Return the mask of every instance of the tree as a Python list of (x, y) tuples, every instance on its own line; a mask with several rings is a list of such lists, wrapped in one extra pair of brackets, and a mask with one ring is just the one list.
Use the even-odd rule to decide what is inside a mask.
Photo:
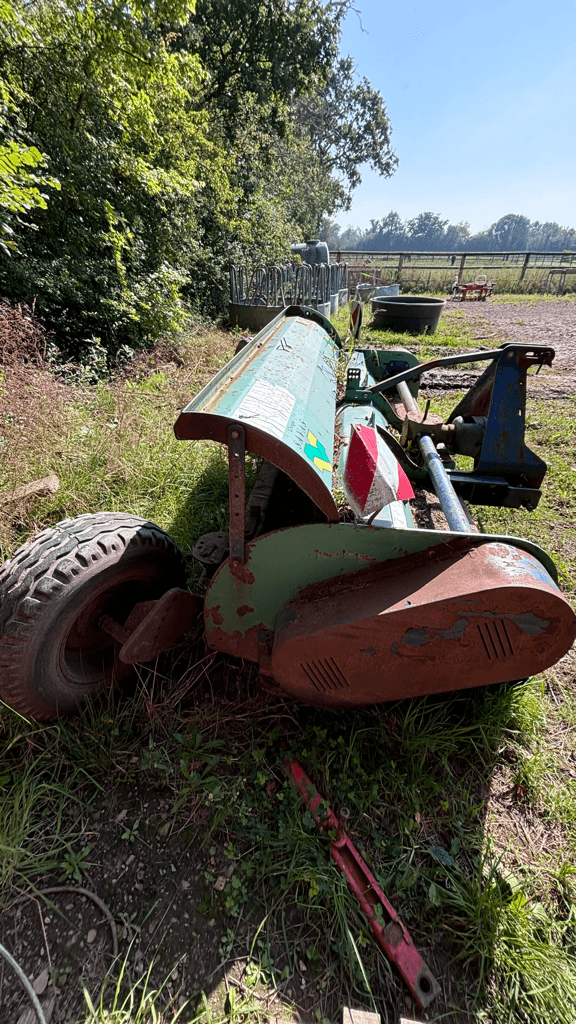
[(361, 248), (377, 250), (391, 250), (404, 248), (406, 244), (406, 227), (397, 212), (391, 212), (380, 221), (373, 220), (361, 244)]
[(522, 251), (527, 249), (530, 224), (529, 218), (519, 215), (509, 214), (501, 218), (490, 227), (487, 233), (488, 244), (489, 250), (500, 251)]
[(23, 138), (50, 156), (50, 164), (61, 183), (61, 193), (46, 209), (34, 212), (35, 233), (9, 262), (0, 260), (0, 283), (5, 294), (17, 299), (37, 299), (37, 307), (65, 353), (75, 353), (95, 334), (111, 349), (123, 343), (138, 345), (179, 324), (185, 312), (181, 299), (196, 241), (196, 211), (208, 191), (217, 216), (227, 217), (231, 196), (222, 153), (217, 153), (206, 132), (207, 114), (193, 109), (190, 99), (197, 92), (203, 72), (196, 56), (172, 51), (162, 24), (188, 18), (193, 6), (185, 0), (141, 0), (132, 7), (103, 0), (52, 3), (34, 5), (29, 37), (4, 51), (1, 68), (12, 101), (17, 108)]
[[(32, 230), (22, 234), (20, 250), (9, 259), (0, 250), (0, 290), (15, 300), (33, 301), (64, 354), (76, 356), (96, 337), (113, 353), (120, 345), (140, 346), (180, 327), (192, 304), (213, 315), (225, 307), (229, 263), (287, 259), (290, 241), (316, 232), (320, 218), (346, 204), (361, 161), (367, 159), (388, 174), (396, 161), (390, 151), (375, 149), (374, 125), (386, 140), (389, 128), (381, 97), (365, 82), (351, 85), (352, 62), (337, 62), (340, 21), (352, 0), (197, 0), (145, 0), (30, 0), (19, 9), (17, 0), (0, 0), (11, 5), (24, 31), (1, 34), (0, 75), (9, 116), (0, 121), (0, 144), (17, 157), (12, 178), (4, 175), (15, 199), (17, 185)], [(35, 160), (46, 159), (53, 182), (62, 185), (47, 204)], [(305, 97), (322, 117), (303, 128), (302, 111)], [(349, 107), (337, 114), (340, 95), (350, 90)], [(358, 117), (372, 142), (362, 140)]]
[[(52, 177), (38, 172), (46, 166), (45, 156), (34, 146), (23, 144), (19, 139), (20, 126), (17, 107), (6, 83), (0, 79), (0, 137), (4, 138), (0, 145), (0, 249), (6, 254), (17, 249), (16, 234), (23, 224), (21, 216), (36, 208), (46, 209), (46, 193), (40, 190), (48, 187), (59, 188), (59, 183)], [(21, 44), (29, 35), (13, 4), (7, 0), (0, 0), (0, 51), (5, 51)]]
[(417, 250), (439, 251), (443, 248), (445, 229), (448, 224), (448, 220), (442, 220), (440, 216), (431, 212), (423, 212), (407, 222), (406, 227), (407, 241), (410, 248)]
[(361, 165), (366, 163), (383, 176), (390, 177), (395, 171), (398, 161), (390, 146), (390, 124), (381, 94), (372, 88), (366, 77), (359, 82), (355, 81), (355, 69), (352, 57), (342, 57), (335, 63), (325, 84), (298, 102), (296, 110), (297, 129), (310, 140), (321, 167), (324, 171), (339, 178), (342, 187), (341, 204), (345, 210), (350, 206), (352, 190), (361, 183)]
[(277, 128), (284, 123), (289, 103), (325, 80), (338, 52), (339, 23), (344, 12), (331, 4), (324, 4), (316, 0), (210, 0), (197, 0), (196, 8), (185, 27), (179, 31), (177, 46), (198, 56), (208, 73), (198, 101), (204, 108), (209, 107), (217, 113), (229, 137), (234, 137), (238, 128), (245, 98), (250, 97), (256, 101), (251, 110), (257, 115), (259, 107), (269, 120), (270, 127)]

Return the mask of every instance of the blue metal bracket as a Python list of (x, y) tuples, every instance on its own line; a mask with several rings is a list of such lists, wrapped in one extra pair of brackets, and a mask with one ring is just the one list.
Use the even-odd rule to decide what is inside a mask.
[(449, 418), (448, 423), (458, 416), (471, 416), (488, 415), (481, 451), (472, 472), (448, 470), (448, 474), (458, 494), (474, 503), (501, 506), (535, 508), (541, 495), (540, 487), (548, 465), (525, 445), (525, 416), (527, 371), (529, 366), (550, 363), (554, 352), (547, 346), (534, 346), (523, 344), (510, 344), (503, 346), (498, 357), (478, 380)]

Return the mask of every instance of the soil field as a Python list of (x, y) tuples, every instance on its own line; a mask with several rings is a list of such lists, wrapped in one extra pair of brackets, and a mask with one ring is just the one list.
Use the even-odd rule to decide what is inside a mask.
[[(546, 369), (537, 377), (531, 377), (530, 390), (535, 397), (563, 398), (576, 394), (576, 301), (563, 300), (529, 303), (520, 301), (500, 303), (448, 301), (443, 313), (443, 319), (457, 323), (466, 320), (473, 330), (472, 340), (478, 342), (478, 348), (497, 347), (505, 341), (551, 345), (556, 353), (551, 369)], [(424, 377), (423, 388), (431, 394), (470, 387), (478, 373), (447, 368), (431, 371)]]

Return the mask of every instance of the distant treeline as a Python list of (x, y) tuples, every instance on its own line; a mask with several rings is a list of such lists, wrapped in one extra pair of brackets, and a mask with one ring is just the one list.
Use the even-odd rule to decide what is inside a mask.
[(403, 221), (396, 212), (391, 212), (381, 220), (371, 220), (370, 227), (364, 230), (349, 227), (342, 232), (338, 224), (327, 218), (322, 220), (320, 237), (328, 243), (330, 250), (400, 250), (454, 252), (519, 251), (561, 251), (567, 249), (576, 250), (576, 229), (561, 226), (555, 222), (533, 222), (521, 215), (509, 214), (501, 218), (485, 231), (477, 234), (471, 234), (469, 222), (452, 224), (431, 212), (424, 212), (409, 220)]

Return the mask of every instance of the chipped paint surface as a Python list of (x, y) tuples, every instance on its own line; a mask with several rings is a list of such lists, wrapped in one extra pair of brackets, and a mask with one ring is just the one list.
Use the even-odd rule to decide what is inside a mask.
[(299, 699), (320, 706), (347, 707), (502, 682), (536, 674), (558, 661), (576, 640), (576, 617), (569, 603), (555, 586), (540, 583), (530, 572), (518, 576), (494, 567), (492, 542), (474, 545), (473, 538), (446, 543), (447, 555), (441, 547), (368, 569), (363, 569), (311, 586), (279, 612), (271, 661), (272, 675), (283, 689)]
[(519, 581), (528, 575), (538, 582), (558, 589), (555, 583), (540, 563), (528, 553), (504, 543), (490, 545), (490, 553), (487, 560), (495, 569), (508, 575), (511, 579)]
[(459, 639), (464, 635), (469, 624), (469, 620), (461, 618), (451, 626), (445, 629), (431, 628), (416, 629), (414, 628), (409, 629), (402, 638), (402, 643), (418, 646), (422, 646), (433, 642), (437, 640), (454, 640)]
[[(345, 574), (436, 548), (459, 538), (474, 545), (472, 554), (488, 544), (492, 555), (509, 557), (508, 538), (449, 533), (439, 530), (405, 529), (379, 529), (351, 524), (323, 524), (317, 523), (288, 528), (261, 536), (247, 545), (243, 579), (232, 572), (228, 563), (224, 563), (212, 579), (206, 596), (205, 617), (208, 641), (223, 650), (257, 660), (257, 645), (254, 639), (257, 629), (274, 630), (280, 609), (310, 585), (339, 578)], [(532, 587), (537, 585), (534, 575), (538, 554), (548, 564), (547, 556), (533, 543), (509, 539), (511, 544), (525, 545), (531, 553), (521, 552), (529, 561)], [(471, 608), (479, 608), (476, 596), (463, 594), (459, 603), (462, 614), (469, 615)], [(226, 640), (226, 635), (235, 637), (233, 643)], [(407, 595), (403, 600), (404, 605), (413, 596)], [(498, 565), (491, 564), (491, 571), (498, 570)], [(212, 637), (216, 631), (218, 635), (217, 643)], [(548, 586), (555, 590), (550, 579)], [(541, 569), (548, 580), (546, 569)], [(475, 581), (471, 572), (471, 585)]]
[(486, 619), (498, 620), (502, 618), (515, 623), (526, 635), (536, 636), (546, 631), (550, 625), (550, 621), (545, 619), (540, 618), (532, 612), (527, 611), (517, 614), (510, 614), (497, 608), (494, 612), (486, 611), (477, 611), (479, 612), (467, 611), (466, 614), (470, 617), (476, 616)]

